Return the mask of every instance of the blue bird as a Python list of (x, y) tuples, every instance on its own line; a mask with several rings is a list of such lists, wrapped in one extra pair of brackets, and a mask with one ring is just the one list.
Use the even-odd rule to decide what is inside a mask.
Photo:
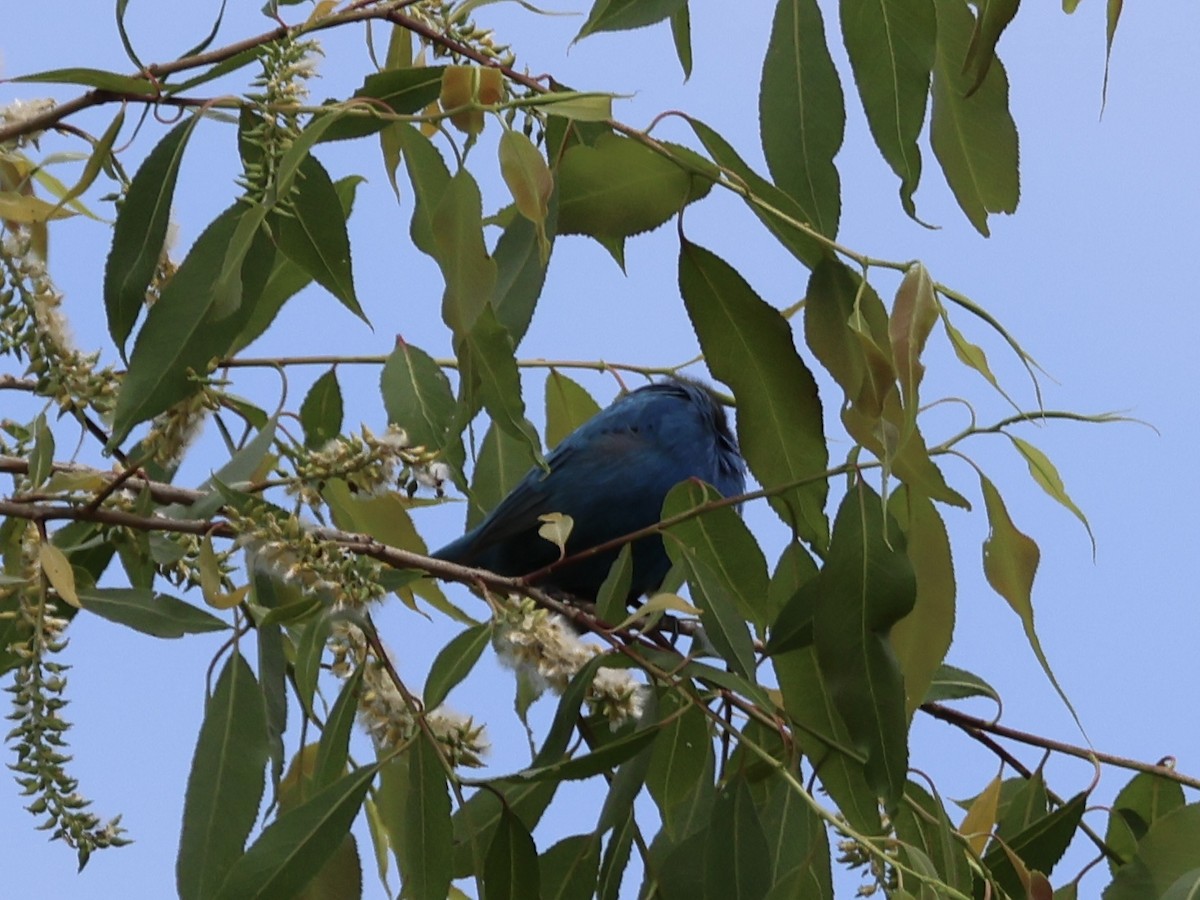
[[(535, 572), (559, 559), (558, 547), (538, 534), (540, 515), (558, 512), (575, 520), (565, 548), (568, 556), (658, 522), (665, 497), (673, 486), (692, 477), (704, 480), (728, 497), (745, 492), (745, 466), (721, 406), (707, 387), (693, 381), (675, 378), (627, 392), (566, 437), (546, 458), (548, 470), (534, 466), (477, 527), (433, 554), (436, 558), (515, 577)], [(538, 585), (593, 601), (619, 552), (612, 550), (556, 569), (538, 581)], [(671, 567), (659, 535), (635, 541), (632, 552), (633, 571), (629, 601), (658, 587)]]

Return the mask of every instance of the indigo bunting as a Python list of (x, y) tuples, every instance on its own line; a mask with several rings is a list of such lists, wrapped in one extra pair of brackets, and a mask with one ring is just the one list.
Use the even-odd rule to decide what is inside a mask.
[[(575, 520), (565, 547), (568, 556), (658, 522), (665, 497), (674, 485), (690, 478), (703, 479), (727, 497), (745, 492), (745, 465), (722, 408), (706, 385), (675, 377), (624, 394), (565, 438), (546, 458), (548, 470), (534, 466), (477, 527), (433, 554), (436, 558), (515, 577), (531, 573), (559, 559), (558, 547), (538, 534), (540, 515), (558, 512)], [(537, 582), (540, 586), (593, 601), (619, 552), (615, 549), (555, 569)], [(660, 585), (671, 565), (658, 534), (635, 541), (632, 550), (633, 568), (629, 602)]]

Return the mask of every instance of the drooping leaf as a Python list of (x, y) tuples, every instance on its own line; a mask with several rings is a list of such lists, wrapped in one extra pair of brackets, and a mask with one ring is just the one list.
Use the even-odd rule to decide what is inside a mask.
[[(450, 430), (457, 414), (457, 407), (449, 381), (440, 366), (426, 352), (398, 338), (395, 348), (384, 365), (381, 375), (381, 391), (389, 422), (403, 428), (413, 443), (434, 450), (445, 450), (451, 442)], [(452, 462), (460, 459), (462, 454), (460, 449), (450, 454)]]
[(865, 834), (881, 834), (883, 830), (876, 792), (867, 782), (863, 757), (854, 750), (850, 733), (832, 699), (831, 692), (821, 673), (814, 648), (810, 646), (772, 657), (787, 715), (799, 725), (794, 732), (804, 753), (812, 760), (822, 784), (852, 827)]
[(881, 153), (901, 181), (899, 193), (903, 207), (910, 217), (916, 217), (913, 195), (921, 176), (921, 157), (917, 143), (924, 121), (932, 67), (934, 63), (937, 22), (933, 0), (840, 0), (840, 17), (843, 38), (872, 135)]
[(365, 322), (368, 322), (355, 293), (351, 263), (351, 251), (344, 216), (329, 213), (340, 208), (340, 202), (336, 189), (328, 173), (315, 157), (308, 155), (300, 162), (296, 189), (290, 197), (285, 211), (275, 218), (275, 232), (278, 245), (284, 254), (333, 295), (348, 309)]
[(528, 328), (545, 281), (547, 264), (542, 245), (543, 235), (552, 243), (557, 221), (557, 202), (552, 195), (546, 219), (539, 228), (523, 216), (514, 216), (496, 243), (493, 254), (496, 267), (496, 280), (491, 302), (498, 320), (508, 332), (515, 347), (519, 345)]
[(996, 57), (995, 48), (1003, 32), (1015, 16), (1020, 4), (1020, 0), (985, 0), (979, 8), (971, 38), (962, 66), (965, 73), (970, 76), (971, 86), (967, 96), (974, 92), (983, 81)]
[(930, 862), (934, 875), (945, 883), (969, 896), (972, 890), (972, 875), (967, 856), (941, 801), (910, 779), (905, 788), (906, 803), (901, 807), (895, 823), (897, 837), (907, 845), (920, 849)]
[(473, 398), (478, 397), (495, 423), (512, 436), (525, 441), (535, 460), (541, 461), (541, 447), (536, 431), (526, 418), (519, 374), (511, 338), (496, 318), (493, 308), (487, 304), (478, 315), (464, 339), (456, 343), (464, 395), (473, 407)]
[(253, 308), (253, 303), (243, 302), (230, 309), (216, 285), (234, 234), (247, 211), (239, 204), (226, 209), (203, 232), (150, 311), (136, 341), (127, 373), (118, 395), (109, 447), (119, 446), (133, 426), (161, 412), (199, 388), (192, 375), (207, 375), (211, 362), (225, 357)]
[(502, 135), (499, 144), (499, 159), (502, 176), (512, 195), (518, 211), (536, 226), (544, 260), (549, 254), (549, 243), (545, 231), (545, 223), (549, 213), (549, 203), (554, 187), (554, 178), (543, 155), (526, 135), (511, 129), (506, 129)]
[(333, 784), (344, 775), (349, 754), (349, 740), (358, 709), (364, 670), (361, 664), (345, 682), (326, 718), (311, 775), (312, 790), (319, 791)]
[(989, 839), (997, 818), (1002, 781), (997, 775), (979, 795), (975, 797), (961, 823), (958, 830), (966, 839), (973, 852), (978, 855), (982, 853)]
[(688, 829), (692, 803), (698, 794), (712, 794), (713, 746), (707, 718), (700, 707), (690, 703), (679, 711), (663, 716), (664, 725), (654, 743), (646, 776), (646, 785), (659, 810), (665, 829), (677, 839), (685, 837)]
[(840, 179), (832, 160), (842, 145), (845, 121), (844, 100), (838, 76), (827, 47), (822, 16), (815, 0), (778, 0), (764, 63), (759, 98), (760, 128), (764, 153), (775, 184), (798, 203), (808, 224), (831, 239), (837, 234), (841, 203)]
[(476, 526), (509, 492), (535, 463), (528, 442), (513, 436), (493, 422), (486, 431), (479, 452), (473, 478), (465, 525), (467, 530)]
[(1096, 547), (1095, 538), (1085, 515), (1066, 493), (1064, 482), (1056, 467), (1046, 454), (1029, 442), (1009, 434), (1010, 439), (1027, 463), (1030, 474), (1038, 485), (1051, 497), (1073, 513), (1084, 526), (1091, 540), (1094, 554)]
[(305, 802), (279, 816), (232, 866), (217, 896), (220, 900), (266, 900), (270, 898), (296, 896), (342, 845), (379, 768), (378, 763), (358, 768), (317, 793)]
[(235, 651), (225, 665), (207, 704), (185, 792), (182, 832), (176, 866), (176, 883), (181, 899), (192, 900), (214, 896), (239, 858), (255, 820), (263, 790), (268, 748), (264, 703), (255, 678), (242, 656)]
[(679, 268), (680, 287), (688, 313), (713, 376), (729, 385), (738, 401), (737, 428), (741, 450), (752, 473), (766, 489), (803, 482), (772, 496), (771, 505), (784, 521), (819, 548), (825, 545), (829, 531), (823, 510), (828, 486), (822, 475), (828, 464), (828, 451), (824, 438), (821, 406), (814, 378), (796, 351), (789, 324), (779, 312), (764, 302), (731, 266), (707, 250), (685, 240), (681, 248)]
[(682, 567), (686, 575), (691, 594), (700, 610), (706, 636), (733, 670), (747, 679), (754, 679), (755, 659), (752, 639), (745, 621), (740, 614), (735, 600), (722, 579), (709, 564), (690, 549), (668, 534), (664, 536), (664, 544), (673, 563)]
[(1008, 108), (1008, 81), (1002, 65), (997, 59), (989, 68), (977, 90), (969, 96), (972, 80), (961, 70), (974, 21), (967, 6), (955, 0), (935, 0), (937, 12), (937, 52), (932, 82), (931, 145), (957, 202), (973, 225), (984, 237), (989, 234), (987, 218), (990, 213), (1014, 213), (1019, 199), (1018, 144), (1016, 128)]
[(407, 752), (409, 759), (409, 779), (407, 796), (403, 811), (404, 823), (404, 844), (397, 848), (406, 895), (418, 900), (441, 900), (446, 897), (452, 877), (453, 848), (450, 798), (444, 771), (437, 752), (425, 735), (419, 735)]
[(551, 369), (547, 375), (545, 386), (546, 427), (545, 436), (548, 449), (552, 449), (574, 430), (600, 411), (600, 406), (582, 386), (556, 369)]
[(594, 896), (600, 859), (601, 842), (598, 836), (590, 833), (570, 836), (561, 840), (542, 853), (539, 858), (539, 873), (542, 900), (588, 900)]
[(906, 701), (906, 713), (910, 721), (915, 709), (925, 701), (950, 645), (954, 629), (956, 588), (949, 540), (942, 518), (930, 500), (919, 493), (903, 489), (893, 494), (889, 502), (889, 510), (904, 530), (906, 551), (916, 579), (916, 597), (913, 609), (893, 626), (889, 637), (903, 677)]
[(118, 212), (113, 230), (113, 246), (104, 265), (104, 306), (108, 314), (108, 332), (124, 357), (125, 343), (145, 303), (146, 292), (167, 239), (167, 229), (176, 180), (187, 141), (200, 118), (192, 115), (166, 133), (138, 168)]
[(533, 839), (519, 818), (507, 809), (503, 809), (488, 850), (484, 868), (484, 882), (488, 900), (519, 900), (541, 896), (539, 859)]
[(771, 856), (767, 835), (753, 801), (749, 785), (744, 777), (734, 776), (718, 790), (706, 836), (705, 869), (705, 896), (733, 898), (763, 897), (771, 884)]
[[(758, 543), (742, 519), (732, 507), (721, 507), (691, 518), (671, 528), (666, 534), (680, 542), (707, 564), (734, 602), (741, 617), (752, 622), (762, 632), (768, 621), (766, 605), (768, 578), (765, 558)], [(719, 492), (709, 486), (688, 480), (674, 487), (664, 501), (663, 518), (670, 518), (720, 498)]]
[(666, 19), (674, 14), (682, 7), (686, 7), (686, 0), (595, 0), (586, 21), (575, 38), (576, 41), (597, 32), (629, 30), (644, 27)]
[(446, 285), (442, 305), (442, 319), (460, 339), (471, 333), (495, 288), (497, 273), (496, 264), (487, 251), (483, 237), (481, 196), (476, 182), (465, 169), (461, 169), (448, 181), (433, 213), (431, 224), (435, 259), (441, 268)]
[(1017, 895), (1024, 888), (1018, 871), (1011, 858), (1015, 855), (1032, 871), (1050, 874), (1075, 836), (1088, 800), (1087, 791), (1078, 794), (1061, 806), (1048, 814), (1038, 818), (1016, 834), (1002, 835), (1005, 847), (995, 846), (984, 856), (984, 863), (998, 883), (1011, 895)]
[(902, 675), (887, 638), (891, 627), (913, 609), (917, 588), (912, 566), (904, 551), (904, 536), (885, 512), (879, 495), (862, 481), (848, 492), (838, 510), (827, 560), (819, 578), (821, 589), (814, 612), (814, 646), (833, 698), (857, 746), (866, 756), (865, 776), (889, 809), (900, 801), (907, 768), (907, 719)]
[(670, 15), (672, 36), (677, 56), (683, 71), (685, 81), (690, 78), (693, 63), (692, 56), (690, 16), (686, 2)]

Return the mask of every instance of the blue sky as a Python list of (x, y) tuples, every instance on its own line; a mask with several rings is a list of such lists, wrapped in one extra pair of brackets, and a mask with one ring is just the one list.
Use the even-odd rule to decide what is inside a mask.
[[(1196, 251), (1200, 85), (1192, 43), (1200, 25), (1200, 8), (1183, 0), (1127, 6), (1116, 40), (1104, 117), (1100, 116), (1105, 14), (1099, 0), (1086, 0), (1074, 17), (1027, 3), (999, 46), (1012, 85), (1011, 106), (1021, 134), (1022, 202), (1015, 216), (993, 218), (991, 239), (980, 238), (958, 212), (929, 152), (916, 206), (933, 231), (911, 222), (899, 208), (894, 177), (876, 152), (848, 82), (848, 135), (838, 161), (843, 187), (842, 243), (881, 258), (923, 260), (935, 278), (973, 297), (1001, 320), (1050, 374), (1042, 380), (1046, 408), (1125, 412), (1152, 425), (1050, 425), (1020, 432), (1057, 462), (1071, 496), (1089, 517), (1099, 546), (1094, 560), (1085, 530), (1037, 488), (1005, 439), (982, 437), (967, 448), (1004, 491), (1013, 518), (1043, 549), (1034, 599), (1042, 642), (1096, 749), (1147, 760), (1175, 754), (1183, 771), (1200, 772), (1200, 731), (1190, 698), (1200, 670), (1194, 647), (1200, 621), (1190, 564), (1197, 527), (1197, 314), (1189, 275)], [(12, 782), (0, 780), (0, 852), (11, 897), (169, 896), (183, 791), (202, 704), (204, 672), (217, 641), (158, 642), (82, 616), (70, 634), (73, 770), (102, 817), (121, 812), (136, 844), (99, 855), (76, 877), (73, 854), (34, 831)], [(615, 106), (618, 118), (642, 127), (663, 109), (686, 109), (720, 130), (758, 170), (757, 86), (772, 4), (693, 8), (695, 74), (684, 85), (665, 26), (569, 44), (580, 18), (539, 18), (514, 5), (486, 6), (477, 17), (515, 45), (520, 65), (576, 86), (633, 95)], [(373, 332), (315, 288), (298, 297), (250, 355), (386, 354), (398, 335), (438, 356), (450, 348), (436, 308), (441, 289), (436, 267), (407, 242), (411, 194), (396, 203), (372, 142), (319, 151), (335, 178), (353, 171), (367, 175), (351, 224), (357, 287)], [(624, 274), (598, 246), (582, 238), (561, 238), (522, 357), (597, 359), (655, 365), (688, 359), (697, 349), (675, 287), (676, 237), (667, 227), (629, 243)], [(980, 546), (987, 524), (980, 510), (945, 512), (959, 573), (958, 626), (949, 661), (988, 678), (1005, 699), (1006, 723), (1078, 744), (1084, 740), (1035, 662), (1016, 619), (980, 576)], [(109, 3), (50, 5), (0, 37), (0, 77), (73, 64), (126, 70)], [(688, 235), (735, 264), (766, 300), (784, 307), (803, 296), (806, 273), (770, 242), (736, 198), (713, 195), (686, 216)], [(74, 219), (54, 231), (50, 258), (80, 345), (113, 355), (100, 312), (100, 279), (111, 233), (103, 225)], [(235, 194), (236, 157), (232, 128), (208, 123), (185, 159), (175, 211), (182, 250)], [(933, 775), (944, 797), (971, 797), (996, 773), (991, 757), (946, 726), (918, 717), (911, 764)], [(496, 772), (521, 766), (526, 738), (510, 712), (511, 678), (486, 659), (474, 680), (451, 696), (451, 704), (489, 723)], [(181, 52), (208, 28), (204, 8), (130, 4), (129, 29), (144, 59), (164, 60)], [(937, 338), (931, 341), (926, 396), (968, 397), (984, 422), (1007, 414), (1008, 407)], [(418, 685), (448, 630), (402, 612), (393, 602), (379, 621), (406, 678)], [(331, 37), (313, 97), (345, 95), (368, 69), (359, 34)], [(343, 369), (347, 426), (385, 424), (376, 369)], [(999, 377), (1026, 407), (1036, 402), (1022, 371), (994, 337), (961, 315), (956, 322), (986, 348)], [(486, 136), (470, 158), (490, 210), (507, 201)], [(255, 3), (234, 3), (221, 36), (230, 41), (268, 29)], [(1047, 767), (1052, 786), (1069, 796), (1092, 782), (1090, 765), (1056, 760)], [(451, 504), (419, 520), (432, 545), (460, 530), (463, 507)], [(238, 373), (239, 392), (275, 403), (275, 376)], [(769, 552), (785, 539), (764, 506), (746, 512)], [(933, 436), (962, 428), (964, 413), (948, 407), (930, 419)], [(194, 451), (179, 481), (199, 484), (214, 459)], [(952, 483), (977, 501), (974, 473), (964, 464), (947, 470)], [(0, 102), (45, 95), (38, 86), (0, 84)], [(1093, 799), (1108, 802), (1129, 776), (1109, 770)], [(603, 404), (617, 389), (610, 377), (580, 375)], [(323, 369), (297, 370), (289, 387), (294, 403)], [(542, 371), (526, 379), (529, 408), (539, 411)], [(1090, 855), (1076, 850), (1054, 874), (1074, 874)], [(158, 130), (139, 136), (126, 165), (151, 148)], [(552, 823), (563, 833), (591, 828), (587, 819)], [(84, 120), (98, 134), (112, 115), (106, 109)], [(668, 123), (660, 136), (687, 141), (685, 129)], [(833, 4), (824, 3), (828, 32), (835, 33)], [(367, 897), (383, 896), (369, 873)], [(853, 875), (838, 882), (852, 896)], [(1103, 813), (1087, 820), (1103, 831)]]

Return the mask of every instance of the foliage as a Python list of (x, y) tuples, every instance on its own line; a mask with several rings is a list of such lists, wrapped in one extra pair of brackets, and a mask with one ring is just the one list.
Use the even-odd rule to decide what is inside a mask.
[[(0, 666), (11, 678), (14, 766), (31, 810), (86, 863), (93, 852), (125, 843), (118, 817), (102, 824), (67, 773), (65, 688), (71, 618), (92, 614), (160, 639), (226, 631), (188, 779), (176, 874), (181, 897), (349, 896), (361, 892), (363, 863), (350, 824), (365, 813), (382, 873), (394, 858), (408, 897), (444, 897), (463, 878), (491, 897), (616, 897), (636, 851), (644, 896), (832, 897), (833, 846), (891, 896), (1050, 896), (1049, 877), (1072, 840), (1091, 840), (1113, 873), (1109, 897), (1181, 896), (1197, 881), (1196, 812), (1173, 769), (1095, 754), (966, 715), (945, 702), (995, 693), (977, 676), (942, 664), (954, 627), (956, 577), (941, 509), (982, 507), (984, 575), (1019, 617), (1042, 669), (1058, 688), (1035, 631), (1031, 591), (1041, 552), (981, 467), (979, 486), (950, 483), (941, 464), (985, 432), (1006, 434), (1042, 490), (1088, 525), (1048, 456), (1014, 431), (1029, 420), (1113, 418), (1034, 409), (936, 441), (927, 436), (924, 348), (938, 326), (983, 389), (1003, 390), (969, 327), (993, 328), (1032, 371), (1032, 361), (993, 316), (917, 262), (881, 261), (837, 242), (845, 95), (816, 0), (779, 0), (764, 55), (759, 104), (768, 177), (751, 169), (733, 143), (698, 119), (683, 117), (694, 147), (613, 120), (611, 96), (521, 74), (513, 51), (471, 22), (477, 2), (319, 2), (305, 21), (219, 48), (209, 39), (173, 62), (146, 65), (135, 56), (117, 3), (119, 29), (136, 75), (72, 67), (17, 78), (84, 87), (75, 103), (7, 107), (0, 122), (0, 349), (23, 368), (0, 385), (42, 399), (45, 408), (27, 423), (4, 419), (0, 466), (14, 481), (0, 503)], [(568, 602), (527, 583), (430, 559), (414, 512), (462, 491), (471, 525), (599, 403), (559, 365), (546, 365), (546, 431), (530, 423), (516, 350), (531, 323), (559, 235), (588, 235), (621, 263), (628, 240), (675, 220), (680, 294), (711, 374), (731, 391), (740, 443), (759, 490), (726, 501), (691, 483), (671, 493), (659, 525), (676, 568), (665, 589), (632, 615), (623, 606), (629, 556), (621, 556), (595, 604)], [(925, 124), (937, 166), (970, 224), (986, 236), (991, 215), (1015, 212), (1019, 195), (1017, 137), (996, 45), (1018, 4), (999, 0), (842, 0), (838, 17), (856, 91), (906, 212), (915, 219)], [(337, 359), (299, 404), (237, 397), (231, 376), (286, 302), (312, 282), (364, 320), (347, 223), (361, 178), (330, 175), (319, 154), (333, 140), (379, 149), (394, 187), (411, 191), (411, 243), (436, 263), (445, 281), (439, 309), (455, 354), (443, 360), (403, 341), (377, 363), (388, 431), (346, 428)], [(71, 345), (46, 260), (56, 223), (115, 200), (115, 217), (101, 295), (120, 371)], [(549, 691), (558, 708), (525, 769), (481, 782), (468, 776), (486, 747), (482, 726), (442, 705), (489, 649), (514, 665), (518, 713)], [(722, 191), (735, 193), (809, 274), (803, 304), (780, 311), (727, 261), (687, 236), (687, 209)], [(224, 126), (242, 162), (239, 191), (177, 263), (168, 252), (168, 212), (195, 132)], [(943, 717), (999, 753), (1003, 770), (957, 815), (908, 765), (908, 728), (917, 713)], [(1063, 799), (994, 739), (998, 736), (1138, 770), (1097, 835), (1082, 819), (1089, 792)], [(370, 612), (392, 594), (412, 610), (459, 626), (416, 692), (401, 679)], [(323, 32), (366, 27), (388, 45), (353, 96), (315, 106), (306, 100)], [(682, 69), (692, 70), (687, 2), (596, 2), (578, 36), (668, 22)], [(588, 778), (608, 783), (595, 827), (549, 845), (533, 837), (560, 784)], [(172, 483), (201, 420), (217, 420), (230, 455), (198, 488)], [(52, 130), (84, 140), (86, 161), (71, 187), (52, 176), (37, 139)], [(773, 561), (731, 506), (767, 502), (792, 538)], [(180, 117), (161, 131), (130, 177), (121, 162), (138, 108)], [(67, 461), (57, 450), (73, 426), (120, 465), (112, 472)], [(476, 172), (499, 171), (513, 203), (486, 212)], [(81, 110), (108, 105), (119, 110), (99, 138), (71, 125)], [(377, 760), (353, 764), (347, 747), (356, 717), (372, 738)], [(467, 583), (483, 600), (465, 612), (438, 585)], [(889, 270), (901, 278), (887, 304), (872, 281)], [(243, 78), (238, 94), (204, 92), (210, 81)], [(286, 760), (285, 737), (320, 733)], [(1110, 48), (1121, 4), (1109, 2)], [(646, 376), (683, 367), (623, 368)], [(1075, 875), (1053, 874), (1069, 896)]]

